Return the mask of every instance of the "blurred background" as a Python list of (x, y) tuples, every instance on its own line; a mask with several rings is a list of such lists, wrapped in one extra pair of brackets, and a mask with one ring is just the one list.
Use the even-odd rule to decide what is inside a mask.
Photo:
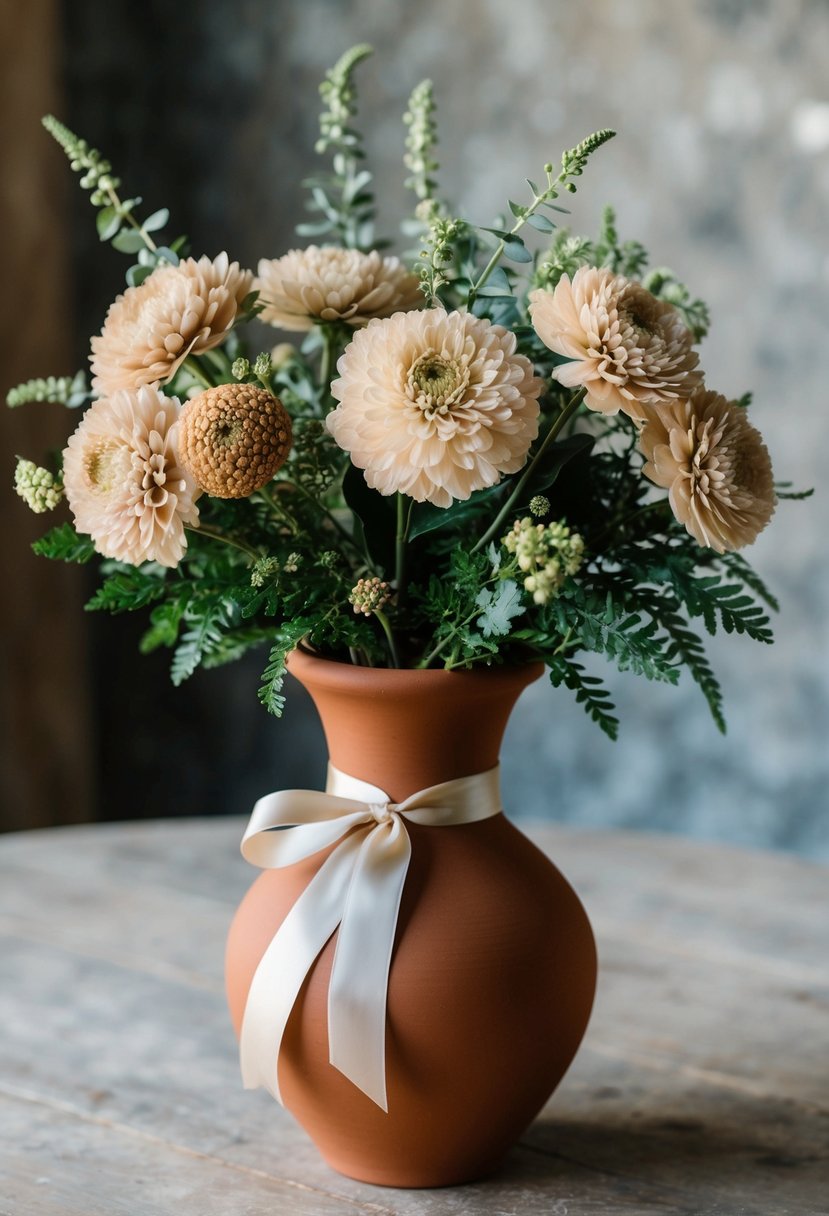
[[(226, 250), (246, 266), (297, 245), (292, 226), (303, 218), (302, 178), (316, 169), (317, 82), (345, 48), (369, 40), (377, 55), (360, 68), (361, 117), (376, 177), (381, 231), (395, 238), (411, 203), (403, 188), (401, 116), (413, 85), (430, 76), (439, 103), (441, 192), (474, 222), (487, 224), (542, 166), (597, 127), (613, 126), (619, 137), (596, 155), (571, 206), (575, 231), (594, 232), (604, 202), (615, 204), (621, 236), (644, 240), (656, 265), (668, 265), (711, 305), (713, 327), (701, 353), (709, 385), (732, 397), (754, 388), (753, 420), (765, 436), (778, 476), (818, 491), (807, 503), (786, 503), (748, 556), (782, 601), (772, 649), (734, 637), (711, 640), (710, 654), (724, 685), (729, 735), (720, 737), (695, 686), (652, 686), (601, 667), (622, 713), (621, 741), (608, 742), (567, 693), (541, 681), (524, 695), (510, 726), (502, 760), (511, 816), (672, 832), (829, 858), (829, 572), (824, 471), (829, 465), (826, 354), (829, 307), (829, 2), (822, 0), (587, 1), (496, 0), (386, 0), (206, 0), (178, 3), (77, 0), (2, 0), (0, 221), (6, 244), (1, 334), (3, 389), (32, 376), (71, 373), (87, 363), (88, 342), (122, 284), (127, 260), (96, 240), (93, 209), (38, 119), (52, 111), (111, 159), (127, 194), (142, 194), (148, 211), (170, 206), (173, 232), (188, 231), (196, 253)], [(325, 759), (320, 727), (303, 691), (293, 684), (283, 722), (267, 717), (254, 696), (262, 657), (170, 687), (165, 655), (137, 656), (143, 621), (83, 614), (94, 573), (35, 559), (28, 544), (49, 526), (10, 491), (16, 452), (39, 461), (47, 447), (61, 447), (78, 418), (55, 406), (31, 406), (2, 419), (3, 556), (0, 828), (10, 830), (89, 820), (246, 812), (256, 797), (274, 788), (321, 783)]]

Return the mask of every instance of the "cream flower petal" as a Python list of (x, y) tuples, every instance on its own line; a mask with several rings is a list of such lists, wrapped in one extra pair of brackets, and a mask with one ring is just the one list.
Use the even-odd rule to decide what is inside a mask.
[(186, 259), (177, 266), (164, 266), (157, 269), (139, 286), (129, 288), (110, 305), (101, 335), (92, 338), (91, 363), (94, 389), (106, 398), (119, 390), (133, 390), (148, 384), (164, 384), (169, 381), (189, 354), (209, 350), (224, 341), (235, 320), (242, 302), (252, 289), (253, 277), (222, 253), (216, 258)]
[(565, 273), (552, 292), (540, 289), (529, 294), (532, 323), (542, 341), (552, 350), (574, 361), (556, 368), (554, 375), (559, 382), (570, 388), (586, 387), (586, 406), (609, 415), (621, 410), (640, 422), (646, 418), (645, 405), (686, 396), (702, 382), (697, 353), (692, 350), (692, 336), (677, 310), (669, 303), (657, 299), (640, 284), (604, 268), (582, 266), (571, 279)]
[(180, 465), (177, 447), (180, 403), (147, 386), (133, 392), (122, 391), (93, 402), (70, 438), (63, 459), (65, 491), (78, 531), (91, 537), (99, 554), (135, 565), (151, 560), (172, 568), (178, 564), (186, 550), (185, 524), (196, 525), (200, 516), (194, 501), (199, 492), (192, 476)]
[(710, 390), (699, 388), (686, 399), (651, 406), (639, 440), (646, 462), (642, 472), (658, 486), (668, 489), (672, 512), (699, 544), (723, 553), (751, 544), (770, 520), (776, 505), (770, 457), (758, 431), (748, 422), (745, 409)]
[(364, 326), (372, 317), (387, 317), (398, 311), (406, 311), (419, 308), (423, 301), (418, 278), (412, 274), (394, 257), (382, 257), (376, 250), (367, 254), (354, 250), (312, 245), (304, 250), (292, 250), (279, 259), (264, 259), (259, 262), (257, 286), (263, 308), (261, 319), (282, 329), (293, 331), (310, 330), (316, 321), (343, 321), (352, 326)]
[(332, 383), (332, 393), (339, 403), (326, 422), (337, 443), (350, 453), (353, 464), (364, 470), (367, 483), (384, 494), (400, 493), (447, 508), (454, 499), (466, 500), (474, 490), (496, 484), (502, 475), (520, 470), (538, 430), (538, 400), (543, 382), (535, 376), (529, 360), (515, 352), (516, 338), (504, 328), (468, 314), (435, 309), (375, 319), (356, 334), (336, 366), (340, 377)]

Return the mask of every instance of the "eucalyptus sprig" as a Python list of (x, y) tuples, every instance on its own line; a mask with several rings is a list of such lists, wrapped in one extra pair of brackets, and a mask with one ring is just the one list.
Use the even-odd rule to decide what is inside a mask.
[(503, 256), (519, 263), (531, 262), (533, 258), (519, 234), (526, 223), (544, 233), (553, 232), (554, 224), (541, 208), (557, 209), (554, 202), (563, 190), (572, 193), (576, 190), (575, 178), (582, 174), (590, 155), (616, 134), (612, 129), (600, 129), (563, 154), (559, 173), (555, 177), (552, 163), (548, 162), (544, 167), (546, 183), (542, 188), (527, 178), (533, 197), (526, 206), (509, 199), (509, 206), (516, 221), (510, 230), (482, 227), (481, 230), (497, 238), (495, 250), (481, 273), (471, 287), (467, 299), (467, 305), (470, 309)]
[(139, 197), (123, 199), (117, 194), (122, 180), (113, 174), (111, 162), (51, 114), (42, 118), (42, 124), (64, 150), (74, 171), (84, 174), (80, 179), (81, 187), (90, 192), (90, 202), (99, 209), (95, 222), (101, 242), (110, 242), (120, 253), (139, 254), (138, 264), (127, 271), (127, 281), (130, 286), (138, 285), (160, 263), (178, 264), (178, 252), (184, 243), (183, 237), (169, 246), (157, 244), (151, 234), (162, 230), (169, 221), (169, 210), (160, 208), (142, 221), (134, 210), (143, 200)]

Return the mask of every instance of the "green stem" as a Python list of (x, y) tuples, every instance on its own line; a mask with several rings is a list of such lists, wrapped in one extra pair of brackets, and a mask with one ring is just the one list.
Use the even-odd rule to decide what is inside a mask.
[[(132, 228), (138, 232), (148, 249), (153, 252), (157, 251), (158, 247), (150, 235), (146, 232), (141, 224), (135, 219), (131, 210), (122, 214)], [(107, 193), (113, 206), (120, 211), (122, 204), (120, 199), (115, 190), (109, 189)]]
[(330, 391), (330, 386), (334, 365), (337, 341), (336, 331), (333, 325), (322, 325), (322, 346), (319, 372), (321, 400), (326, 403), (329, 409), (332, 405), (334, 400)]
[(204, 536), (219, 541), (244, 553), (255, 560), (258, 560), (261, 555), (258, 551), (242, 542), (229, 537), (205, 525), (193, 526), (189, 525), (185, 525), (186, 530), (196, 535)]
[(399, 669), (401, 666), (393, 633), (389, 622), (384, 612), (376, 608), (374, 614), (381, 626), (386, 636), (393, 668)]
[(552, 425), (543, 441), (502, 508), (491, 525), (473, 548), (473, 553), (484, 547), (497, 533), (516, 502), (523, 492), (542, 456), (580, 406), (585, 394), (585, 389), (579, 389), (568, 402)]
[(405, 602), (406, 586), (406, 566), (408, 534), (411, 520), (413, 500), (408, 499), (408, 512), (406, 505), (406, 497), (398, 491), (397, 496), (397, 522), (395, 552), (395, 577), (398, 608)]
[(199, 383), (201, 383), (206, 390), (215, 387), (214, 383), (208, 376), (194, 356), (188, 355), (185, 359), (183, 365)]
[(347, 543), (358, 553), (362, 556), (362, 551), (352, 536), (347, 530), (336, 518), (331, 511), (327, 508), (303, 486), (296, 482), (285, 482), (284, 484), (289, 485), (307, 499), (315, 508), (318, 512), (324, 516)]
[[(517, 217), (515, 223), (509, 233), (510, 236), (516, 236), (542, 203), (550, 201), (558, 196), (557, 186), (564, 180), (566, 174), (562, 173), (554, 180), (551, 173), (547, 174), (547, 188), (540, 193), (535, 193), (531, 202), (521, 216)], [(480, 290), (484, 286), (503, 255), (506, 245), (506, 241), (501, 239), (483, 271), (471, 288), (467, 300), (467, 308), (471, 308)]]
[(480, 614), (480, 610), (477, 606), (474, 611), (463, 620), (430, 652), (418, 662), (417, 669), (427, 669), (431, 664), (441, 653), (449, 643), (454, 641), (458, 633), (470, 623), (476, 616)]

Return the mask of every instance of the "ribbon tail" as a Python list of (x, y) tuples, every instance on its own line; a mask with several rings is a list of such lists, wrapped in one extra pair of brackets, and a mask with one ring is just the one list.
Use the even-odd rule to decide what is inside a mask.
[(329, 988), (328, 1015), (330, 1063), (381, 1108), (388, 1113), (385, 1067), (385, 1046), (389, 971), (402, 893), (411, 854), (410, 839), (401, 820), (395, 817), (388, 827), (376, 828), (365, 838), (354, 866), (338, 935)]
[(240, 1057), (243, 1085), (248, 1089), (265, 1086), (277, 1101), (282, 1102), (278, 1081), (278, 1058), (285, 1029), (300, 990), (318, 955), (339, 924), (362, 839), (361, 833), (346, 838), (330, 855), (291, 909), (264, 954), (253, 977), (246, 1004), (240, 1038)]

